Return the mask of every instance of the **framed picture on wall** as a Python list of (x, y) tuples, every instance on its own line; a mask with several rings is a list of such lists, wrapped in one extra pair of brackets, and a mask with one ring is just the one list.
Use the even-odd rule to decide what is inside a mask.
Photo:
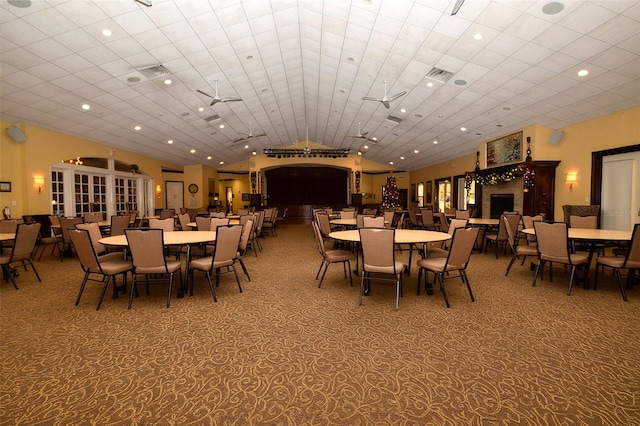
[(242, 196), (242, 201), (250, 201), (250, 194), (248, 193), (243, 193)]
[(425, 195), (426, 203), (428, 204), (432, 203), (432, 181), (427, 181), (425, 184)]
[(522, 161), (523, 143), (523, 131), (514, 133), (486, 143), (486, 165), (489, 167), (504, 164), (513, 163)]
[(5, 181), (1, 182), (0, 183), (0, 192), (11, 192), (11, 182)]

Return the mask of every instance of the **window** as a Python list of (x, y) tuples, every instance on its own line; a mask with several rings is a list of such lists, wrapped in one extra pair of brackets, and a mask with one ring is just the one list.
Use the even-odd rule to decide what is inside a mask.
[(136, 180), (127, 178), (117, 177), (115, 179), (115, 191), (116, 213), (125, 213), (138, 210), (137, 184)]
[(424, 188), (424, 183), (420, 182), (417, 187), (417, 193), (418, 203), (418, 207), (424, 207), (424, 192), (425, 186)]
[(57, 170), (51, 170), (51, 182), (52, 204), (52, 215), (64, 215), (64, 172)]

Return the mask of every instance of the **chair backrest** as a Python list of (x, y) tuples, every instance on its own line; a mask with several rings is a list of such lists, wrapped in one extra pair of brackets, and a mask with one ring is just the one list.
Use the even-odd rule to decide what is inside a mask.
[(242, 215), (240, 216), (239, 223), (242, 225), (246, 224), (246, 222), (250, 220), (254, 220), (254, 216), (250, 214), (246, 213), (248, 214)]
[(598, 220), (598, 216), (581, 216), (571, 215), (569, 219), (570, 219), (570, 228), (597, 229)]
[(524, 229), (532, 229), (534, 221), (542, 221), (543, 217), (540, 215), (533, 216), (523, 215), (522, 218), (523, 225)]
[(441, 212), (436, 213), (436, 214), (439, 219), (440, 226), (440, 230), (443, 232), (448, 232), (449, 226), (448, 220), (445, 214)]
[[(522, 216), (518, 213), (512, 213), (508, 214), (503, 214), (503, 215), (507, 220), (510, 226), (514, 233), (514, 235), (518, 233), (518, 228), (522, 219)], [(507, 231), (506, 226), (505, 229), (505, 238), (509, 237), (506, 235)]]
[(400, 229), (404, 228), (405, 223), (405, 214), (406, 213), (402, 212), (395, 225), (396, 229)]
[(360, 214), (356, 215), (356, 227), (359, 228), (364, 227), (364, 218), (369, 216), (365, 214)]
[(640, 265), (640, 223), (636, 223), (633, 230), (632, 237), (629, 248), (629, 250), (627, 253), (624, 265), (629, 268), (631, 261), (633, 267), (636, 268)]
[(214, 212), (210, 213), (210, 218), (225, 218), (226, 216), (226, 212), (224, 211), (220, 211), (218, 212)]
[(124, 231), (129, 227), (130, 223), (130, 215), (115, 215), (111, 216), (110, 223), (110, 236), (124, 235)]
[(395, 252), (394, 248), (395, 244), (395, 228), (360, 228), (359, 231), (363, 257), (363, 270), (369, 272), (378, 272), (396, 274), (402, 272), (396, 270), (395, 256)]
[(166, 232), (169, 232), (174, 230), (174, 220), (171, 216), (171, 218), (159, 219), (153, 218), (149, 219), (149, 227), (152, 228), (159, 228)]
[(20, 224), (20, 221), (12, 219), (8, 219), (4, 220), (0, 220), (0, 233), (15, 233), (18, 225)]
[(317, 223), (313, 221), (312, 220), (312, 225), (314, 232), (314, 234), (318, 248), (319, 253), (324, 257), (325, 257), (325, 253), (324, 240), (321, 233), (320, 229)]
[(447, 232), (451, 235), (453, 235), (455, 230), (458, 228), (463, 228), (467, 226), (468, 220), (464, 219), (452, 219), (447, 230)]
[(211, 227), (211, 218), (209, 217), (196, 216), (195, 219), (198, 231), (210, 231)]
[(415, 210), (411, 209), (408, 210), (409, 214), (409, 218), (412, 226), (415, 227), (419, 226), (421, 224), (419, 224)]
[(451, 267), (457, 269), (465, 269), (469, 260), (480, 229), (476, 227), (471, 227), (461, 228), (459, 227), (454, 230), (451, 244), (446, 263), (447, 267)]
[(93, 212), (95, 213), (86, 213), (84, 216), (84, 222), (86, 223), (99, 222), (103, 220), (103, 214), (101, 213), (97, 213)]
[(469, 219), (471, 215), (469, 210), (456, 210), (455, 214), (455, 218), (458, 219)]
[(456, 210), (457, 209), (453, 208), (445, 207), (444, 211), (445, 215), (450, 215), (455, 216)]
[(30, 259), (34, 250), (39, 235), (41, 224), (39, 223), (27, 224), (21, 223), (16, 227), (15, 238), (11, 253), (10, 262), (17, 260)]
[(173, 210), (163, 210), (160, 212), (159, 219), (163, 219), (172, 218), (174, 215), (175, 214)]
[(191, 222), (190, 219), (189, 215), (186, 213), (182, 213), (178, 215), (178, 218), (182, 231), (190, 231), (193, 229), (187, 224)]
[(390, 227), (394, 226), (393, 225), (393, 221), (395, 216), (395, 212), (393, 211), (385, 211), (383, 215), (385, 226)]
[(264, 222), (265, 216), (265, 212), (264, 210), (256, 213), (257, 218), (254, 229), (256, 233), (258, 233), (262, 232), (262, 227)]
[(368, 216), (363, 218), (363, 227), (383, 228), (385, 225), (384, 217), (381, 216), (373, 217)]
[(156, 228), (127, 228), (125, 233), (130, 253), (134, 268), (143, 270), (151, 270), (159, 268), (163, 269), (163, 272), (168, 272), (166, 265), (164, 246), (163, 230)]
[(71, 242), (68, 231), (70, 229), (75, 229), (75, 225), (83, 223), (83, 217), (75, 217), (71, 218), (61, 217), (60, 220), (60, 226), (62, 231), (63, 241), (66, 244), (71, 244)]
[(270, 222), (273, 212), (274, 209), (272, 208), (268, 208), (264, 210), (264, 221)]
[(317, 219), (319, 227), (323, 236), (327, 236), (331, 231), (331, 227), (329, 217), (327, 214), (321, 213), (317, 215)]
[(229, 219), (227, 218), (211, 218), (210, 221), (210, 230), (215, 230), (219, 226), (225, 226), (229, 225)]
[(516, 232), (512, 227), (512, 226), (506, 216), (507, 215), (501, 215), (501, 219), (500, 220), (504, 222), (504, 224), (507, 234), (507, 240), (511, 249), (513, 253), (516, 253), (517, 240), (516, 236)]
[[(96, 254), (101, 254), (107, 251), (107, 248), (102, 244), (98, 242), (102, 237), (98, 223), (93, 222), (91, 223), (86, 223), (76, 224), (75, 227), (76, 230), (82, 230), (87, 231), (91, 243)], [(76, 246), (74, 243), (74, 247)], [(70, 234), (71, 237), (71, 231)]]
[(323, 209), (326, 214), (331, 215), (333, 214), (333, 208), (327, 207)]
[(539, 256), (542, 260), (546, 260), (569, 263), (568, 235), (567, 224), (564, 222), (545, 222), (539, 221), (534, 223), (536, 237)]
[(244, 216), (249, 214), (249, 209), (239, 209), (237, 214), (240, 216)]
[(223, 225), (216, 228), (216, 242), (213, 257), (213, 262), (231, 261), (236, 258), (242, 232), (244, 227), (239, 225)]
[(95, 271), (96, 269), (101, 270), (100, 265), (96, 251), (94, 242), (90, 235), (90, 230), (84, 227), (89, 224), (78, 224), (74, 230), (70, 230), (69, 233), (70, 238), (77, 254), (82, 268), (85, 272), (89, 270)]
[(356, 212), (355, 210), (347, 211), (344, 210), (340, 212), (340, 218), (343, 219), (355, 219), (356, 217)]
[[(421, 214), (422, 224), (426, 227), (430, 227), (434, 225), (434, 213), (432, 209), (429, 209), (424, 208), (420, 209)], [(444, 216), (443, 213), (442, 216)]]
[(253, 221), (254, 220), (250, 219), (240, 226), (242, 226), (242, 233), (238, 247), (243, 255), (245, 251), (246, 252), (253, 228)]

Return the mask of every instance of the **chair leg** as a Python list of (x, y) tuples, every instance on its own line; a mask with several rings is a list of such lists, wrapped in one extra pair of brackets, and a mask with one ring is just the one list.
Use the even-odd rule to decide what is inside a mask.
[(324, 261), (323, 260), (324, 268), (319, 284), (318, 283), (318, 288), (322, 288), (321, 287), (322, 284), (330, 262)]
[(100, 308), (107, 290), (108, 286), (113, 278), (114, 284), (115, 287), (115, 276), (104, 276), (103, 279), (104, 284), (101, 293), (96, 310), (97, 312)]
[(364, 283), (367, 272), (363, 271), (362, 270), (361, 277), (361, 283), (359, 295), (359, 305), (362, 305), (362, 299), (364, 291)]
[(401, 292), (402, 284), (402, 272), (396, 275), (396, 310), (400, 309), (399, 308), (399, 300)]
[(450, 306), (446, 292), (445, 288), (444, 279), (444, 272), (440, 273), (437, 273), (437, 274), (439, 278), (441, 291), (443, 294), (443, 295), (446, 305), (447, 308), (450, 308)]
[(571, 265), (571, 270), (570, 277), (569, 286), (567, 294), (569, 296), (571, 293), (572, 288), (575, 277), (575, 275), (577, 267), (576, 265)]
[(517, 257), (517, 255), (514, 255), (511, 260), (506, 270), (505, 276), (507, 276), (513, 264)]
[(467, 274), (465, 270), (461, 270), (459, 271), (461, 278), (466, 285), (468, 289), (470, 296), (472, 302), (475, 302), (475, 299), (471, 289)]
[[(418, 268), (417, 288), (417, 294), (419, 297), (420, 293), (420, 289), (422, 272), (423, 268)], [(426, 271), (425, 274), (426, 276)]]
[(217, 303), (217, 298), (213, 284), (211, 279), (211, 275), (209, 271), (206, 272), (206, 277), (207, 277), (211, 293), (215, 303), (216, 301)]
[(237, 283), (239, 290), (240, 294), (241, 293), (243, 292), (239, 278), (237, 271), (238, 270), (234, 267), (236, 266), (232, 266), (233, 270)]
[(624, 301), (628, 301), (627, 298), (625, 288), (623, 284), (619, 268), (615, 268), (615, 270), (617, 277), (618, 283), (621, 293), (623, 300)]
[(87, 270), (84, 277), (76, 300), (75, 304), (77, 307), (79, 303), (85, 287), (90, 273)]
[(537, 286), (536, 285), (538, 275), (540, 271), (543, 266), (544, 261), (538, 259), (538, 263), (537, 263), (533, 281), (532, 284), (533, 287)]
[(249, 282), (251, 281), (251, 279), (247, 269), (246, 266), (241, 258), (238, 260), (242, 268), (244, 273), (247, 277)]
[[(350, 286), (353, 287), (353, 283), (351, 269), (350, 262), (348, 259), (346, 263), (348, 267), (348, 272), (350, 280)], [(346, 269), (345, 272), (346, 274)], [(343, 264), (344, 266), (344, 263)]]
[(324, 260), (325, 259), (321, 260), (321, 262), (315, 278), (317, 280), (319, 276), (322, 269), (322, 267), (324, 264)]
[[(593, 290), (596, 290), (597, 286), (598, 277), (599, 269), (600, 269), (598, 264), (596, 263), (595, 273), (594, 280)], [(615, 271), (615, 268), (614, 269)]]

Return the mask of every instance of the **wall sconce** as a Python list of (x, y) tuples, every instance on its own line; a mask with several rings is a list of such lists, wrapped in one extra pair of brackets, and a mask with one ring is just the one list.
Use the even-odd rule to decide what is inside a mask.
[(41, 194), (43, 190), (44, 182), (44, 177), (40, 176), (34, 176), (34, 183), (38, 190), (38, 194)]
[(162, 189), (161, 185), (157, 184), (155, 189), (158, 200), (159, 199), (161, 198)]
[(566, 179), (566, 183), (569, 184), (570, 191), (572, 191), (573, 185), (575, 183), (577, 183), (577, 172), (568, 172), (567, 175)]

